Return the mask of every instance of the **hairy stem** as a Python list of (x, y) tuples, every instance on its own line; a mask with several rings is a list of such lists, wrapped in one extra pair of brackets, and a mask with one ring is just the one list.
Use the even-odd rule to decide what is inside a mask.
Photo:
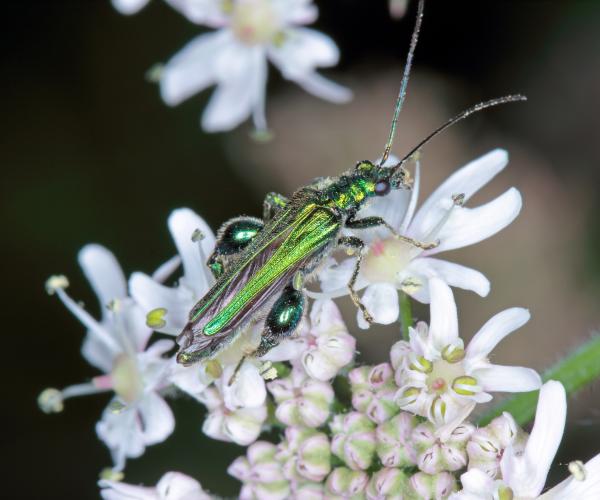
[[(556, 380), (563, 384), (568, 395), (573, 394), (596, 379), (600, 377), (600, 335), (596, 334), (588, 341), (546, 371), (542, 376), (543, 381)], [(512, 415), (518, 424), (523, 425), (532, 420), (535, 414), (539, 391), (516, 394), (502, 401), (480, 417), (477, 424), (481, 426), (486, 425), (494, 418), (506, 411)]]
[(399, 297), (400, 315), (402, 334), (403, 339), (407, 341), (409, 340), (409, 327), (413, 327), (412, 305), (410, 296), (403, 292), (400, 292)]

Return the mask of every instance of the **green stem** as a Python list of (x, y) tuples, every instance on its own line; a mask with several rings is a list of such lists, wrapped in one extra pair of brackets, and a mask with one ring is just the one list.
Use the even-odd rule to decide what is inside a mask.
[(402, 332), (402, 336), (404, 340), (409, 341), (409, 328), (413, 326), (412, 305), (411, 301), (410, 296), (403, 292), (400, 292), (399, 298), (400, 312), (400, 316)]
[[(570, 354), (547, 370), (542, 376), (543, 381), (556, 380), (563, 384), (568, 395), (573, 394), (596, 379), (600, 377), (600, 335), (594, 335), (593, 337)], [(531, 391), (533, 392), (515, 394), (496, 405), (478, 419), (478, 426), (486, 425), (494, 418), (505, 412), (510, 413), (519, 425), (523, 425), (532, 420), (535, 414), (539, 391)]]

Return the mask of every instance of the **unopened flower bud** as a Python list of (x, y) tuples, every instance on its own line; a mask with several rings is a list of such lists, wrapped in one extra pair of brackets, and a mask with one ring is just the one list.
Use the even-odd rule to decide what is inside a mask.
[(329, 473), (331, 469), (331, 457), (330, 444), (326, 435), (322, 433), (318, 433), (302, 441), (298, 450), (298, 455), (296, 468), (298, 473), (305, 478), (311, 481), (322, 482)]
[(410, 477), (410, 484), (418, 498), (425, 500), (439, 500), (446, 499), (452, 492), (457, 490), (456, 479), (450, 472), (441, 472), (437, 474), (430, 475), (423, 472), (419, 472)]
[(382, 500), (407, 498), (410, 490), (409, 479), (405, 472), (397, 468), (383, 468), (375, 473), (372, 477), (366, 489), (367, 499), (372, 500)]
[(364, 413), (374, 422), (379, 423), (387, 420), (398, 413), (399, 409), (394, 401), (394, 399), (397, 389), (393, 379), (393, 368), (387, 363), (383, 363), (374, 367), (365, 366), (357, 368), (351, 371), (349, 375), (352, 391), (352, 404), (355, 409)]
[(266, 386), (273, 395), (277, 404), (275, 415), (278, 420), (288, 425), (300, 425), (314, 428), (324, 424), (330, 414), (330, 406), (334, 398), (334, 391), (329, 383), (309, 378), (302, 368), (296, 368), (288, 377), (271, 382)]
[(416, 427), (412, 434), (412, 442), (415, 447), (417, 454), (417, 464), (420, 470), (429, 474), (435, 474), (444, 471), (456, 471), (466, 466), (467, 462), (466, 444), (474, 430), (474, 426), (464, 423), (456, 427), (451, 434), (442, 440), (436, 433), (436, 427), (428, 421)]
[(392, 347), (390, 351), (390, 358), (391, 364), (394, 370), (398, 370), (400, 367), (403, 361), (412, 351), (409, 343), (405, 341), (397, 341)]
[(361, 471), (354, 471), (344, 467), (338, 467), (332, 471), (327, 480), (326, 485), (327, 492), (332, 495), (337, 495), (348, 498), (363, 493), (367, 485), (369, 478), (365, 472)]
[(505, 413), (491, 421), (487, 426), (476, 429), (471, 436), (466, 448), (468, 456), (469, 469), (476, 468), (481, 470), (494, 479), (499, 478), (500, 472), (500, 461), (506, 448), (510, 446), (517, 453), (524, 449), (526, 441), (526, 434), (519, 428), (510, 414)]
[(331, 427), (333, 434), (331, 448), (332, 452), (346, 463), (347, 466), (354, 470), (363, 470), (369, 468), (374, 457), (376, 443), (375, 439), (374, 424), (364, 415), (357, 412), (352, 412), (348, 414), (336, 416), (332, 422)]
[(385, 467), (404, 467), (416, 464), (416, 452), (413, 445), (411, 435), (414, 428), (417, 424), (417, 419), (411, 414), (407, 412), (401, 412), (389, 420), (379, 425), (376, 430), (376, 451), (382, 463)]

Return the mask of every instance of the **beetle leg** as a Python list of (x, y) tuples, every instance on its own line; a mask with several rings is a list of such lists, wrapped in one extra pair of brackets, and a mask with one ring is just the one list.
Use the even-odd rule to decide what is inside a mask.
[(286, 197), (280, 194), (273, 192), (269, 192), (266, 196), (263, 203), (263, 217), (264, 221), (269, 221), (278, 211), (286, 206), (289, 201)]
[(439, 246), (439, 241), (433, 242), (422, 242), (409, 237), (404, 236), (400, 234), (389, 224), (382, 218), (377, 216), (367, 217), (359, 219), (353, 219), (349, 218), (346, 222), (345, 226), (351, 229), (365, 229), (382, 226), (389, 230), (395, 237), (411, 245), (424, 250), (429, 250)]
[(359, 238), (352, 236), (345, 236), (338, 239), (338, 245), (353, 249), (358, 250), (355, 266), (350, 280), (347, 285), (349, 290), (351, 299), (357, 308), (359, 308), (362, 313), (364, 318), (368, 323), (372, 323), (373, 319), (365, 306), (360, 299), (354, 287), (356, 283), (364, 253), (365, 243)]
[(235, 368), (228, 382), (228, 386), (231, 386), (236, 380), (239, 372), (246, 358), (246, 356), (242, 356)]
[(266, 317), (262, 334), (260, 344), (254, 355), (258, 357), (262, 356), (278, 344), (283, 339), (290, 336), (299, 324), (303, 314), (305, 303), (305, 298), (303, 292), (296, 290), (290, 283), (283, 291), (274, 303)]
[(207, 264), (216, 279), (225, 272), (228, 262), (246, 248), (261, 230), (264, 226), (263, 221), (253, 217), (244, 216), (231, 219), (223, 224), (217, 233), (217, 239), (214, 251), (207, 260)]

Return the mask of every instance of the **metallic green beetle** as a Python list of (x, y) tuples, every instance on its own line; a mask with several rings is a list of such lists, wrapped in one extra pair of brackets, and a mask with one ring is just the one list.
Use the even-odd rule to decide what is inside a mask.
[(479, 110), (502, 103), (523, 100), (523, 96), (509, 96), (481, 103), (461, 113), (444, 124), (423, 140), (393, 167), (382, 167), (389, 157), (398, 117), (404, 99), (423, 14), (423, 0), (421, 0), (388, 140), (380, 164), (362, 161), (339, 177), (319, 179), (293, 193), (289, 199), (271, 192), (264, 201), (263, 219), (240, 217), (227, 222), (218, 232), (216, 248), (207, 263), (216, 278), (216, 283), (194, 307), (190, 313), (188, 323), (177, 339), (181, 348), (176, 359), (186, 366), (200, 360), (212, 358), (233, 341), (250, 322), (263, 321), (260, 343), (253, 355), (261, 356), (294, 331), (302, 317), (306, 300), (302, 290), (303, 282), (334, 249), (344, 246), (356, 252), (356, 264), (348, 286), (351, 298), (369, 323), (371, 317), (354, 289), (365, 247), (364, 243), (358, 236), (341, 236), (342, 228), (362, 229), (385, 226), (397, 237), (422, 248), (431, 248), (436, 242), (419, 242), (398, 234), (380, 217), (357, 218), (358, 211), (373, 197), (386, 195), (392, 190), (411, 188), (410, 176), (403, 166), (425, 143), (456, 122)]

